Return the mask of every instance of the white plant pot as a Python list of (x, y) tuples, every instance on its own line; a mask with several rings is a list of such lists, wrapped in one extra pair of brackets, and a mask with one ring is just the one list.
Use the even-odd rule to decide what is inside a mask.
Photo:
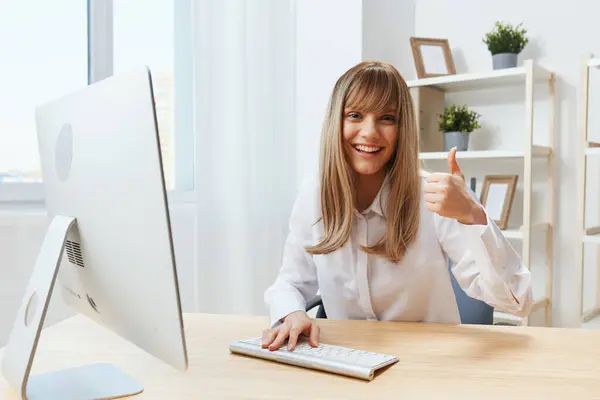
[(510, 53), (499, 53), (492, 56), (493, 65), (493, 69), (496, 70), (516, 67), (517, 65), (518, 54)]
[(463, 132), (444, 132), (444, 151), (448, 151), (454, 147), (456, 147), (458, 151), (468, 151), (469, 139), (470, 134)]

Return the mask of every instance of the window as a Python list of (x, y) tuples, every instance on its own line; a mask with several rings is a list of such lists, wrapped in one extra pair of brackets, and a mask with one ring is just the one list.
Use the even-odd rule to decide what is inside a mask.
[(118, 74), (139, 65), (146, 65), (151, 69), (164, 171), (167, 189), (188, 190), (193, 187), (193, 171), (192, 90), (193, 84), (191, 70), (192, 57), (191, 38), (191, 21), (190, 0), (113, 0), (113, 26), (114, 32), (113, 43), (113, 73)]
[(88, 64), (87, 43), (86, 2), (78, 0), (55, 0), (50, 2), (37, 2), (34, 8), (30, 2), (16, 1), (0, 8), (0, 47), (2, 51), (0, 69), (0, 200), (11, 199), (16, 196), (15, 189), (29, 186), (26, 191), (31, 196), (33, 185), (40, 189), (41, 176), (34, 116), (35, 106), (60, 96), (67, 92), (82, 88), (88, 83), (87, 70)]
[(91, 81), (122, 72), (143, 64), (150, 68), (153, 79), (157, 116), (167, 189), (190, 192), (193, 188), (194, 156), (193, 109), (193, 65), (191, 0), (114, 0), (108, 3), (101, 0), (57, 0), (37, 3), (33, 9), (29, 2), (12, 2), (10, 7), (0, 8), (0, 47), (2, 54), (0, 71), (0, 201), (43, 200), (40, 165), (37, 145), (34, 112), (37, 105), (84, 87)]

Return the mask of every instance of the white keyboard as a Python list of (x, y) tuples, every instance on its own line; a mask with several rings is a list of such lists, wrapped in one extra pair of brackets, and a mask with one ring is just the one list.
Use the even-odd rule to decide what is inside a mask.
[(308, 338), (301, 336), (294, 350), (290, 351), (287, 348), (287, 343), (278, 350), (272, 351), (262, 348), (261, 337), (236, 341), (230, 345), (230, 352), (293, 365), (347, 376), (371, 381), (376, 371), (398, 361), (397, 356), (376, 353), (343, 347), (319, 343), (318, 347), (314, 348), (308, 343)]

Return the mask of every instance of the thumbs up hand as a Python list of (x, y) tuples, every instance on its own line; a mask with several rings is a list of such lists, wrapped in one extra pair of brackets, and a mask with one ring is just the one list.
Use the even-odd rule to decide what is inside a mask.
[(428, 209), (444, 217), (452, 218), (466, 225), (477, 224), (483, 225), (487, 224), (487, 218), (483, 209), (472, 197), (469, 193), (465, 183), (464, 176), (456, 160), (456, 148), (453, 148), (448, 155), (448, 161), (449, 173), (433, 173), (426, 177), (426, 183), (424, 189), (424, 198)]

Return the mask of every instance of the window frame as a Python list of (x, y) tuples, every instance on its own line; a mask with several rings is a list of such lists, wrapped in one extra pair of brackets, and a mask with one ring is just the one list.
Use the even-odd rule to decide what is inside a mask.
[[(174, 189), (167, 189), (168, 202), (190, 203), (195, 201), (194, 178), (195, 164), (194, 148), (195, 134), (193, 118), (194, 59), (193, 52), (193, 7), (192, 0), (174, 0), (175, 36), (175, 67), (174, 76), (175, 94), (174, 121), (176, 127), (174, 131), (175, 164)], [(113, 28), (113, 0), (87, 0), (87, 67), (88, 85), (113, 74), (114, 43)], [(43, 183), (0, 183), (0, 206), (29, 203), (40, 205), (45, 202), (44, 187)]]

